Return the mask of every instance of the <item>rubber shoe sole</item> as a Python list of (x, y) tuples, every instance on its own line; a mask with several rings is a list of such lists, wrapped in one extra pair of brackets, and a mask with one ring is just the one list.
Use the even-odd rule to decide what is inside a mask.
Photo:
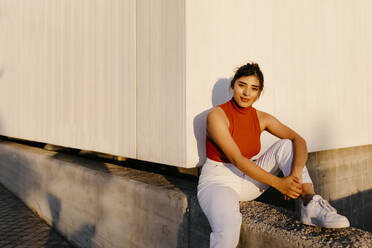
[(314, 221), (311, 221), (307, 218), (303, 218), (305, 219), (301, 219), (301, 223), (306, 224), (304, 225), (314, 226), (318, 226), (326, 228), (345, 228), (350, 227), (350, 225), (349, 221), (345, 218), (346, 219), (342, 222), (329, 224), (323, 224), (325, 225), (319, 224), (317, 222), (315, 218)]

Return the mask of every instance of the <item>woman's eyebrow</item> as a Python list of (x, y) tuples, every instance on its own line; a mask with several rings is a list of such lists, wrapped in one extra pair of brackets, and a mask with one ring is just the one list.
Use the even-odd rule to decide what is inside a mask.
[[(238, 81), (238, 83), (243, 83), (241, 84), (249, 85), (247, 83), (242, 81)], [(259, 87), (259, 85), (252, 84), (251, 86), (254, 87)]]

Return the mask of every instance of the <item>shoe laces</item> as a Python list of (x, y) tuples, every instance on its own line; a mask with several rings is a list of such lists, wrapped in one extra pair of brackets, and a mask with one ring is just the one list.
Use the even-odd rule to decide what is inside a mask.
[(337, 213), (337, 210), (333, 207), (332, 207), (328, 201), (322, 198), (318, 200), (318, 202), (321, 207), (325, 210), (330, 213)]

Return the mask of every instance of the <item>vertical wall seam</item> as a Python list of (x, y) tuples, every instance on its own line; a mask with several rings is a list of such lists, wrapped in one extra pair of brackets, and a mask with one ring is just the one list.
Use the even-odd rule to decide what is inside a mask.
[(135, 106), (135, 126), (134, 124), (135, 132), (135, 158), (138, 159), (138, 130), (137, 126), (138, 120), (137, 121), (138, 115), (137, 111), (138, 105), (137, 99), (138, 99), (137, 95), (138, 89), (137, 90), (138, 84), (137, 85), (138, 61), (138, 48), (137, 44), (138, 36), (138, 19), (137, 21), (138, 13), (138, 6), (137, 1), (134, 1), (135, 5), (135, 19), (134, 17), (135, 25), (135, 43), (134, 41), (135, 47), (135, 76), (134, 80), (135, 82), (135, 86), (134, 88), (135, 92), (134, 97), (135, 95), (135, 102), (134, 100)]
[(183, 91), (184, 103), (183, 107), (184, 109), (183, 114), (184, 112), (183, 123), (183, 133), (184, 150), (183, 167), (189, 168), (188, 167), (187, 163), (188, 161), (188, 149), (187, 145), (188, 143), (187, 136), (188, 138), (187, 131), (187, 115), (187, 85), (186, 87), (187, 81), (187, 53), (186, 48), (187, 48), (186, 44), (187, 40), (187, 30), (186, 9), (186, 0), (182, 0), (183, 2), (183, 21), (183, 48), (182, 46), (183, 52)]

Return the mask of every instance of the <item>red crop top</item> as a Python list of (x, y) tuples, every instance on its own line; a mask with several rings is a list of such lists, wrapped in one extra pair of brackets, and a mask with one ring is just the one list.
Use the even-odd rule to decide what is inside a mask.
[[(232, 97), (232, 99), (218, 106), (223, 109), (229, 120), (229, 131), (233, 139), (239, 148), (242, 155), (250, 159), (251, 158), (259, 153), (261, 147), (260, 140), (261, 131), (258, 118), (257, 116), (256, 109), (251, 106), (243, 108), (238, 105)], [(231, 163), (226, 156), (222, 151), (215, 143), (212, 139), (207, 136), (206, 139), (206, 149), (207, 157), (212, 160), (222, 162)]]

